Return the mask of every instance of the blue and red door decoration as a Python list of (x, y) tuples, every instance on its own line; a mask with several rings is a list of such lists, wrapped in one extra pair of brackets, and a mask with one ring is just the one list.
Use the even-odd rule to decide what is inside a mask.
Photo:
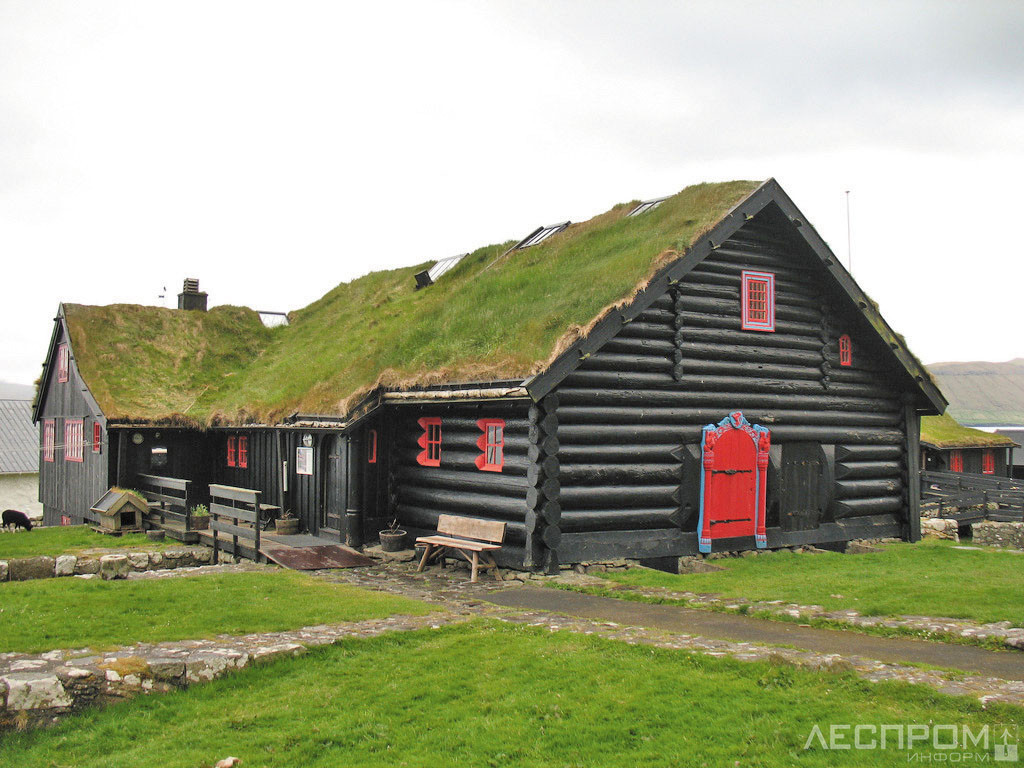
[(765, 510), (766, 506), (766, 477), (769, 458), (770, 433), (767, 428), (749, 423), (740, 411), (736, 411), (725, 418), (717, 425), (709, 424), (703, 428), (702, 448), (701, 502), (698, 529), (700, 553), (709, 553), (714, 539), (754, 536), (757, 548), (766, 548)]

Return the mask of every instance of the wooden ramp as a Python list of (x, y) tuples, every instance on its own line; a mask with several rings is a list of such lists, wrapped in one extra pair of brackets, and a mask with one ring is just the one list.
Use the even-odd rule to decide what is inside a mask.
[(288, 568), (296, 570), (313, 570), (361, 567), (372, 565), (374, 561), (351, 548), (309, 535), (282, 536), (267, 534), (261, 540), (260, 552), (271, 561)]

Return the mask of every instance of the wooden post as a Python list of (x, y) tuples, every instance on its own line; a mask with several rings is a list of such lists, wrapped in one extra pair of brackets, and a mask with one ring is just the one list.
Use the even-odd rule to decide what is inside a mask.
[(260, 563), (261, 524), (260, 515), (260, 492), (256, 491), (254, 495), (254, 511), (255, 519), (254, 523), (255, 537), (255, 544), (254, 561)]
[(907, 540), (914, 542), (919, 541), (921, 537), (920, 508), (921, 492), (920, 455), (920, 418), (913, 403), (909, 403), (904, 406), (904, 418), (906, 433), (907, 509), (908, 518), (907, 535)]

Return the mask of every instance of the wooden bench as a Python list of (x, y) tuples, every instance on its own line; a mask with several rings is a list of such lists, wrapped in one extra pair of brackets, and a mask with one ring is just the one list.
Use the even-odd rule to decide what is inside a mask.
[(209, 511), (213, 542), (213, 561), (218, 563), (220, 546), (219, 533), (230, 536), (232, 554), (238, 556), (240, 552), (240, 541), (254, 552), (254, 559), (259, 563), (261, 555), (260, 551), (261, 527), (267, 516), (265, 506), (260, 504), (261, 491), (215, 484), (210, 484), (209, 489), (211, 500)]
[[(421, 572), (432, 557), (439, 558), (443, 569), (445, 555), (450, 552), (459, 552), (471, 565), (471, 583), (477, 583), (479, 569), (493, 568), (497, 579), (503, 580), (491, 552), (501, 549), (505, 534), (506, 523), (501, 522), (443, 514), (439, 516), (437, 527), (438, 534), (416, 538), (416, 544), (425, 546), (417, 571)], [(485, 562), (480, 562), (481, 555)]]
[(187, 543), (198, 541), (198, 535), (192, 531), (190, 481), (184, 479), (143, 474), (138, 474), (136, 480), (140, 491), (148, 502), (148, 512), (145, 519), (146, 524), (163, 530), (172, 537)]

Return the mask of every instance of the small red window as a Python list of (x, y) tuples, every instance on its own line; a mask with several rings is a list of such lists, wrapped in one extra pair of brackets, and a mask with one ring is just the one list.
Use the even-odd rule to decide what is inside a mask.
[(67, 382), (69, 379), (69, 350), (67, 344), (63, 343), (58, 346), (58, 382)]
[(498, 419), (482, 419), (477, 422), (479, 428), (484, 432), (478, 439), (477, 446), (482, 451), (475, 461), (477, 468), (484, 471), (501, 472), (503, 467), (503, 450), (505, 421)]
[(236, 458), (236, 439), (233, 435), (227, 438), (227, 449), (226, 458), (228, 467), (234, 467), (237, 465)]
[(984, 474), (995, 474), (995, 458), (992, 450), (985, 450), (982, 459), (982, 470)]
[(102, 444), (102, 428), (100, 422), (94, 422), (93, 424), (92, 453), (100, 453)]
[(772, 273), (753, 271), (742, 271), (742, 329), (772, 332), (775, 330), (775, 277)]
[(839, 350), (840, 366), (852, 366), (852, 343), (849, 335), (843, 334), (839, 339)]
[(961, 450), (953, 450), (950, 454), (950, 471), (959, 473), (963, 473), (963, 454)]
[(70, 419), (65, 421), (64, 445), (66, 461), (81, 462), (84, 460), (83, 453), (84, 444), (83, 425), (83, 420), (79, 419)]
[(423, 417), (418, 420), (418, 424), (424, 431), (418, 440), (418, 444), (423, 450), (417, 455), (417, 462), (424, 466), (440, 466), (441, 452), (441, 419), (437, 417)]
[(367, 462), (374, 465), (377, 461), (377, 445), (378, 435), (377, 430), (373, 429), (368, 430), (367, 451)]
[(61, 515), (60, 524), (62, 526), (71, 526), (71, 520), (70, 516), (66, 515)]
[(247, 460), (248, 456), (248, 436), (239, 436), (237, 439), (237, 466), (240, 468), (247, 468), (248, 462)]
[(54, 462), (55, 424), (53, 419), (44, 421), (43, 428), (43, 459), (47, 462)]

